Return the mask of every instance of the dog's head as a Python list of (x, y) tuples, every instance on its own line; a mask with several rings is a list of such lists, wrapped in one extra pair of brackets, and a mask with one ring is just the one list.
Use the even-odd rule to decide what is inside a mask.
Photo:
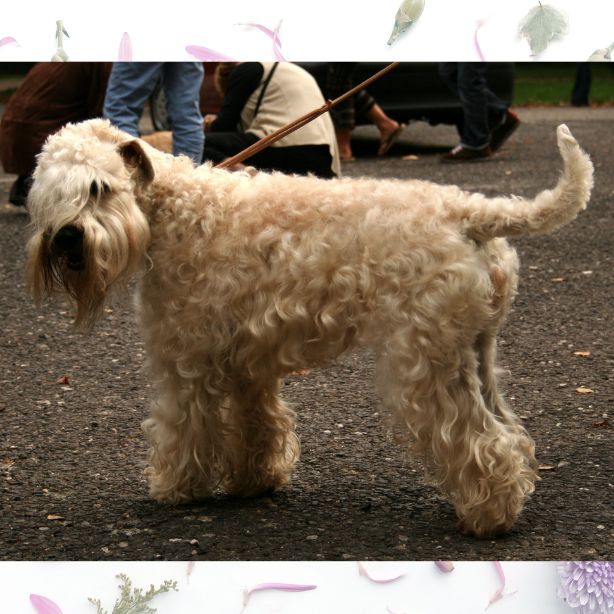
[(124, 280), (137, 270), (142, 262), (150, 237), (148, 221), (138, 201), (154, 178), (154, 170), (150, 159), (139, 141), (114, 128), (106, 120), (90, 120), (79, 124), (70, 124), (48, 139), (39, 155), (27, 204), (35, 231), (28, 245), (27, 279), (29, 287), (37, 302), (57, 289), (64, 289), (77, 303), (76, 323), (92, 323), (100, 312), (109, 287), (115, 282)]

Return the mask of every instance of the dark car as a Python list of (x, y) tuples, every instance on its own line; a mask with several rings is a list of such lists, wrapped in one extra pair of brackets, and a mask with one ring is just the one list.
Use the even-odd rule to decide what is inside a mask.
[[(423, 120), (433, 124), (457, 124), (461, 117), (461, 109), (459, 100), (446, 86), (439, 75), (437, 63), (409, 63), (400, 64), (389, 73), (383, 76), (368, 87), (368, 91), (388, 115), (400, 122), (407, 123), (418, 120)], [(489, 63), (487, 75), (489, 86), (506, 103), (511, 104), (513, 98), (514, 76), (514, 63)], [(215, 63), (205, 63), (205, 78), (201, 92), (201, 110), (205, 113), (214, 113), (218, 111), (221, 100), (213, 85), (213, 76), (215, 69)], [(152, 97), (151, 103), (153, 125), (156, 130), (169, 130), (163, 93), (159, 87)], [(385, 67), (386, 63), (359, 62), (354, 77), (355, 83), (359, 83)], [(298, 63), (313, 75), (323, 90), (326, 76), (327, 62)]]

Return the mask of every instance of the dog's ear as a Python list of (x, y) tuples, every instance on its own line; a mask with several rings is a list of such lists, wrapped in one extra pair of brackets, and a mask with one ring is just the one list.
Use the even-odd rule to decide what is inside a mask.
[(119, 150), (126, 166), (131, 170), (138, 170), (146, 184), (153, 181), (155, 174), (152, 163), (138, 140), (131, 140), (120, 145)]

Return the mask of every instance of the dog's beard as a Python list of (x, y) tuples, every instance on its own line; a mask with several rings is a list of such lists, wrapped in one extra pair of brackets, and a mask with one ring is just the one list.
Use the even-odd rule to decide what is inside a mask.
[(140, 267), (149, 238), (149, 228), (145, 217), (138, 208), (128, 209), (107, 210), (100, 220), (90, 216), (83, 217), (79, 222), (83, 231), (81, 254), (59, 254), (54, 250), (52, 234), (46, 231), (37, 233), (30, 241), (28, 249), (27, 278), (29, 287), (37, 303), (57, 290), (63, 290), (74, 300), (76, 307), (75, 323), (90, 328), (101, 314), (110, 285), (125, 280)]
[(83, 251), (79, 269), (70, 261), (68, 256), (59, 255), (54, 252), (50, 244), (50, 237), (44, 233), (36, 236), (30, 241), (27, 269), (28, 284), (36, 301), (40, 303), (42, 298), (62, 289), (74, 300), (77, 308), (75, 319), (78, 325), (92, 326), (101, 313), (107, 291), (107, 284), (104, 279), (104, 274), (97, 266), (95, 259), (90, 252), (88, 242), (84, 240)]

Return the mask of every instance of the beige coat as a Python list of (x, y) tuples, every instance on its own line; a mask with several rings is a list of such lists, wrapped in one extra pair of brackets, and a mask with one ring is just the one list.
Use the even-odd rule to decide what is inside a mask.
[[(317, 82), (307, 71), (295, 64), (286, 62), (280, 62), (267, 86), (257, 114), (253, 116), (264, 83), (274, 65), (274, 62), (262, 62), (264, 71), (261, 84), (256, 88), (246, 103), (241, 114), (242, 130), (256, 135), (260, 138), (270, 134), (294, 120), (323, 105), (325, 101)], [(301, 128), (276, 142), (273, 146), (281, 147), (303, 145), (329, 145), (332, 159), (332, 170), (339, 177), (341, 173), (339, 157), (334, 127), (329, 114), (325, 113)]]

